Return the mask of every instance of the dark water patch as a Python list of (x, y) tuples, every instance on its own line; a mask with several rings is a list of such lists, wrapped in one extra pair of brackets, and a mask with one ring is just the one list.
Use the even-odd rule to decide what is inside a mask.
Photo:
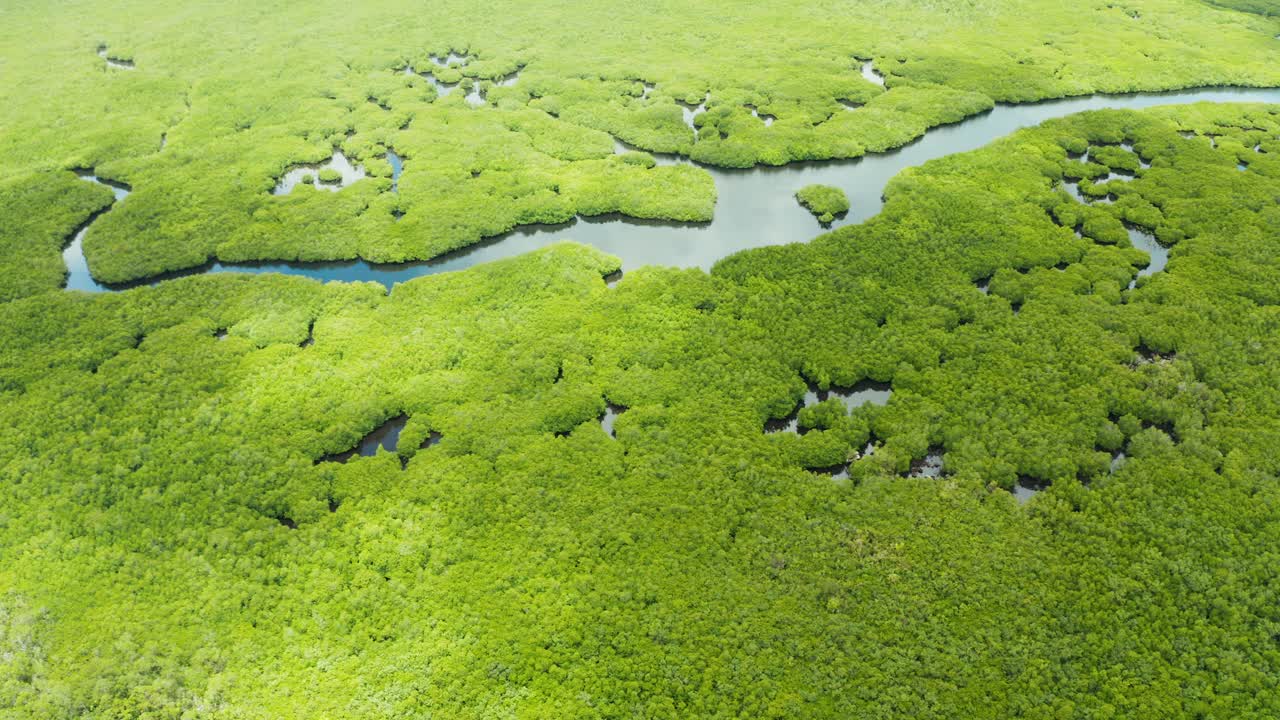
[[(488, 94), (480, 78), (475, 78), (472, 82), (470, 89), (465, 97), (466, 102), (474, 107), (481, 107), (489, 104)], [(509, 87), (516, 84), (519, 79), (520, 69), (506, 75), (493, 79), (491, 83), (493, 87)]]
[(571, 222), (554, 225), (529, 225), (437, 257), (431, 260), (399, 263), (372, 263), (362, 260), (227, 263), (211, 262), (204, 265), (165, 273), (122, 284), (105, 285), (94, 283), (94, 288), (101, 291), (116, 291), (157, 284), (166, 281), (198, 274), (228, 272), (246, 274), (263, 274), (272, 273), (307, 277), (324, 282), (332, 281), (353, 282), (378, 282), (390, 291), (394, 284), (413, 278), (464, 269), (485, 261), (504, 258), (516, 253), (506, 252), (515, 241), (531, 251), (560, 240), (542, 240), (562, 234), (566, 228), (577, 226), (578, 218)]
[(228, 335), (228, 330), (225, 328), (220, 328), (215, 331), (214, 336), (216, 340), (222, 341), (227, 339)]
[(908, 477), (915, 478), (937, 478), (942, 476), (944, 463), (944, 450), (940, 448), (931, 448), (923, 458), (913, 460), (908, 473)]
[[(336, 191), (348, 186), (358, 180), (364, 178), (366, 174), (362, 166), (353, 165), (339, 149), (335, 149), (330, 160), (319, 164), (307, 164), (294, 166), (285, 173), (272, 191), (272, 195), (283, 195), (291, 193), (298, 185), (308, 184), (317, 189)], [(326, 170), (335, 170), (338, 174), (338, 178), (327, 182), (321, 179), (321, 173)]]
[(806, 393), (790, 414), (781, 418), (771, 418), (766, 421), (764, 428), (765, 433), (786, 432), (802, 434), (808, 430), (798, 426), (798, 415), (801, 410), (834, 398), (840, 400), (848, 410), (854, 410), (868, 404), (880, 406), (886, 405), (892, 394), (892, 384), (867, 380), (863, 380), (852, 386), (830, 386), (827, 390), (820, 389), (815, 383), (809, 383)]
[[(1083, 204), (1113, 204), (1115, 199), (1113, 195), (1109, 194), (1098, 196), (1085, 195), (1080, 189), (1081, 181), (1063, 182), (1062, 185), (1073, 199)], [(1099, 185), (1106, 181), (1105, 179), (1094, 184)]]
[(865, 80), (881, 87), (885, 87), (885, 81), (884, 77), (874, 66), (874, 61), (869, 59), (863, 61), (860, 70), (862, 76)]
[(712, 222), (689, 222), (660, 219), (638, 218), (632, 218), (616, 212), (612, 212), (593, 216), (579, 216), (569, 224), (592, 225), (601, 225), (634, 226), (675, 230), (703, 227), (709, 227)]
[(854, 111), (864, 106), (863, 103), (841, 98), (837, 98), (837, 103), (846, 111)]
[(1014, 496), (1020, 504), (1024, 504), (1037, 494), (1041, 492), (1049, 486), (1048, 482), (1024, 475), (1018, 477), (1012, 492)]
[[(488, 93), (481, 79), (474, 78), (467, 93), (464, 98), (467, 103), (473, 107), (480, 107), (489, 105)], [(494, 79), (490, 81), (493, 87), (508, 87), (514, 85), (519, 80), (520, 70)], [(433, 79), (438, 93), (446, 96), (456, 85), (447, 86)]]
[(1135, 155), (1137, 157), (1140, 169), (1146, 169), (1151, 167), (1151, 163), (1138, 152), (1132, 142), (1125, 141), (1120, 144), (1121, 148)]
[(104, 45), (99, 45), (97, 49), (97, 53), (100, 58), (104, 59), (108, 67), (118, 69), (130, 70), (135, 69), (135, 63), (131, 60), (125, 60), (111, 56), (108, 51), (108, 46)]
[(443, 437), (441, 433), (432, 430), (419, 446), (420, 450), (429, 448), (439, 444), (442, 441)]
[(397, 153), (392, 150), (388, 149), (386, 155), (387, 162), (391, 165), (392, 171), (392, 184), (391, 191), (398, 194), (398, 182), (403, 170), (403, 160)]
[(425, 76), (436, 92), (438, 97), (446, 97), (459, 87), (460, 83), (445, 83), (432, 76)]
[(347, 451), (322, 458), (321, 462), (332, 462), (345, 463), (357, 456), (366, 457), (375, 456), (381, 447), (389, 452), (396, 452), (400, 435), (408, 419), (408, 415), (402, 414), (388, 420), (364, 436), (355, 447)]
[(1141, 343), (1135, 350), (1136, 356), (1132, 364), (1136, 366), (1155, 363), (1166, 363), (1172, 361), (1176, 356), (1176, 352), (1163, 352), (1157, 351)]
[(603, 277), (606, 287), (613, 288), (622, 280), (624, 273), (621, 269), (619, 269)]
[(1242, 161), (1237, 163), (1237, 171), (1244, 172), (1248, 170), (1248, 164)]
[(73, 170), (74, 174), (82, 180), (109, 187), (115, 199), (111, 205), (93, 214), (78, 227), (62, 254), (68, 272), (64, 289), (99, 292), (117, 289), (97, 282), (90, 273), (83, 249), (83, 240), (92, 224), (101, 216), (115, 207), (131, 193), (131, 187), (123, 183), (98, 177), (93, 169), (78, 168)]
[(1168, 436), (1175, 444), (1180, 442), (1181, 440), (1174, 424), (1170, 421), (1163, 421), (1157, 422), (1144, 420), (1140, 423), (1143, 429), (1156, 429)]
[(314, 345), (314, 321), (308, 325), (306, 338), (299, 344), (299, 348), (306, 348)]
[(993, 276), (987, 276), (987, 277), (979, 279), (975, 281), (975, 286), (978, 291), (985, 295), (990, 295), (990, 286)]
[(764, 425), (764, 433), (769, 434), (787, 432), (795, 434), (800, 434), (798, 423), (798, 412), (802, 406), (797, 406), (790, 414), (782, 418), (771, 418), (767, 420)]
[(1169, 249), (1160, 244), (1153, 235), (1135, 226), (1127, 225), (1126, 227), (1132, 246), (1148, 253), (1150, 259), (1146, 267), (1139, 269), (1135, 277), (1129, 284), (1129, 289), (1135, 288), (1137, 284), (1137, 278), (1151, 275), (1162, 270), (1168, 265)]
[(273, 518), (283, 526), (292, 530), (297, 529), (298, 525), (293, 519), (285, 515), (278, 515)]
[(80, 179), (107, 187), (112, 191), (115, 201), (118, 202), (126, 198), (131, 192), (131, 187), (125, 183), (99, 177), (95, 174), (95, 170), (91, 168), (76, 168), (71, 171)]
[(693, 161), (684, 156), (670, 153), (656, 153), (648, 151), (632, 145), (616, 137), (613, 137), (614, 149), (614, 154), (625, 154), (631, 152), (637, 152), (647, 154), (654, 158), (655, 166), (696, 165)]
[(408, 419), (407, 415), (402, 414), (389, 420), (381, 426), (365, 436), (357, 448), (360, 455), (371, 456), (375, 455), (379, 446), (389, 452), (396, 452), (400, 435)]
[(890, 383), (878, 382), (870, 380), (863, 380), (852, 386), (832, 386), (826, 392), (812, 387), (805, 397), (806, 406), (820, 402), (833, 397), (839, 400), (852, 410), (867, 404), (882, 406), (887, 404), (892, 394), (892, 387)]
[(1080, 181), (1067, 181), (1063, 180), (1062, 186), (1075, 201), (1087, 204), (1090, 200), (1080, 192), (1079, 187)]
[(1127, 455), (1122, 451), (1116, 451), (1111, 454), (1111, 459), (1108, 472), (1112, 474), (1116, 473), (1127, 461)]
[(695, 141), (698, 139), (700, 131), (695, 122), (696, 117), (706, 112), (706, 107), (707, 103), (710, 99), (710, 95), (708, 92), (704, 97), (700, 104), (695, 106), (678, 100), (677, 103), (681, 109), (684, 122), (693, 132)]
[(772, 125), (776, 119), (775, 116), (767, 114), (761, 114), (758, 109), (753, 105), (749, 104), (745, 106), (751, 113), (753, 117), (761, 120), (766, 127), (768, 127)]
[(439, 67), (460, 66), (465, 66), (469, 64), (470, 60), (470, 56), (457, 53), (451, 50), (443, 57), (433, 55), (429, 58), (432, 63)]
[(614, 427), (617, 417), (628, 409), (627, 407), (607, 402), (604, 414), (601, 417), (600, 422), (602, 430), (611, 437), (616, 437), (616, 435)]
[(438, 97), (445, 97), (458, 87), (460, 83), (445, 83), (441, 81), (430, 71), (424, 72), (417, 72), (411, 65), (407, 65), (401, 70), (405, 75), (421, 77), (434, 88)]
[(338, 500), (331, 496), (327, 496), (327, 507), (329, 512), (332, 513), (336, 512), (339, 508), (341, 504)]
[(97, 292), (106, 291), (108, 288), (96, 282), (91, 276), (83, 252), (83, 243), (84, 237), (89, 227), (106, 209), (92, 215), (75, 230), (71, 240), (62, 251), (63, 260), (67, 268), (67, 276), (62, 287), (66, 289), (83, 290)]
[[(416, 277), (466, 268), (481, 263), (522, 254), (564, 240), (575, 240), (619, 257), (626, 269), (649, 265), (709, 268), (719, 259), (745, 249), (809, 240), (812, 236), (812, 216), (793, 201), (794, 192), (809, 184), (831, 185), (843, 189), (854, 207), (846, 217), (833, 223), (836, 228), (865, 221), (882, 209), (884, 185), (902, 170), (947, 155), (976, 149), (1021, 128), (1078, 112), (1103, 108), (1138, 109), (1158, 105), (1197, 102), (1280, 102), (1280, 89), (1218, 88), (1179, 92), (1088, 96), (1018, 105), (999, 104), (994, 110), (951, 125), (936, 127), (918, 140), (894, 151), (856, 159), (793, 163), (782, 167), (763, 166), (742, 170), (702, 167), (714, 178), (718, 197), (714, 223), (656, 225), (630, 219), (603, 223), (576, 220), (560, 225), (526, 226), (431, 260), (396, 264), (371, 264), (360, 261), (317, 263), (214, 263), (121, 286), (130, 287), (202, 272), (276, 272), (328, 280), (381, 282), (385, 287)], [(90, 289), (114, 289), (95, 284)]]
[(808, 468), (811, 472), (828, 475), (834, 480), (846, 480), (850, 478), (848, 462), (827, 467), (817, 468)]

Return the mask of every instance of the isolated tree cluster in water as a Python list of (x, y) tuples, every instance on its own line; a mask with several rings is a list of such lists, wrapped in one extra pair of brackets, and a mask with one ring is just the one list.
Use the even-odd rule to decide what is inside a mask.
[(837, 215), (841, 215), (847, 212), (850, 208), (849, 200), (843, 191), (836, 187), (821, 185), (808, 185), (798, 191), (796, 195), (797, 201), (807, 209), (824, 225), (831, 223)]

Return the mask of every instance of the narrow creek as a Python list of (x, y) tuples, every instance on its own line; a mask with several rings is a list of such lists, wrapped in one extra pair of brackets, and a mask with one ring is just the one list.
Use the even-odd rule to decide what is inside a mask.
[(403, 159), (393, 150), (389, 150), (386, 154), (386, 159), (392, 168), (392, 183), (391, 192), (398, 193), (399, 178), (403, 170)]
[[(916, 141), (897, 150), (850, 160), (795, 163), (784, 166), (736, 170), (702, 166), (715, 180), (718, 196), (714, 222), (684, 223), (633, 219), (615, 215), (577, 218), (563, 225), (522, 227), (432, 260), (397, 264), (373, 264), (361, 260), (312, 263), (211, 264), (142, 282), (146, 285), (177, 276), (207, 272), (280, 273), (329, 280), (378, 282), (387, 287), (420, 276), (463, 269), (485, 262), (522, 254), (565, 239), (588, 244), (619, 257), (627, 270), (646, 265), (710, 268), (719, 259), (745, 249), (808, 240), (824, 231), (815, 219), (794, 200), (794, 193), (803, 186), (816, 183), (840, 187), (853, 204), (848, 214), (832, 223), (832, 229), (863, 222), (881, 211), (885, 184), (904, 169), (950, 154), (975, 150), (1018, 129), (1082, 111), (1101, 109), (1136, 109), (1159, 105), (1205, 102), (1253, 102), (1280, 103), (1280, 89), (1214, 88), (1163, 93), (1085, 96), (1030, 104), (1005, 105), (955, 124), (935, 128)], [(71, 274), (69, 289), (107, 290), (88, 276), (81, 248), (82, 228), (65, 252)], [(1154, 254), (1145, 275), (1160, 269), (1168, 252), (1147, 247), (1140, 236), (1134, 244)], [(654, 155), (660, 164), (691, 163), (688, 158)], [(618, 152), (634, 149), (618, 141)]]
[(883, 406), (887, 404), (892, 394), (892, 389), (889, 383), (864, 380), (850, 387), (834, 386), (824, 390), (811, 383), (802, 399), (787, 416), (767, 420), (763, 429), (767, 433), (782, 432), (799, 433), (798, 416), (802, 408), (811, 407), (831, 399), (836, 399), (843, 403), (847, 410), (854, 410), (866, 404)]
[(124, 60), (116, 58), (110, 54), (107, 45), (99, 45), (97, 49), (97, 55), (105, 61), (107, 66), (111, 68), (129, 70), (135, 69), (135, 63), (131, 60)]
[(83, 169), (74, 171), (80, 179), (110, 188), (114, 196), (114, 203), (90, 217), (74, 234), (71, 241), (62, 254), (68, 270), (66, 289), (99, 292), (112, 290), (108, 287), (95, 281), (89, 271), (86, 259), (83, 252), (83, 241), (87, 232), (97, 218), (113, 209), (130, 194), (130, 188), (124, 184), (100, 179), (92, 170)]

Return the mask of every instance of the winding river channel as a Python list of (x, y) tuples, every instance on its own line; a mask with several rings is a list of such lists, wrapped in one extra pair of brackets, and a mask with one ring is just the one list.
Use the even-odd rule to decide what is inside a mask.
[[(649, 221), (613, 216), (577, 219), (563, 225), (524, 227), (429, 261), (382, 265), (359, 261), (307, 263), (210, 264), (164, 277), (212, 272), (277, 273), (305, 276), (322, 280), (375, 281), (388, 286), (420, 276), (461, 269), (497, 259), (518, 255), (565, 239), (585, 243), (622, 258), (624, 271), (646, 265), (710, 268), (717, 260), (744, 249), (808, 240), (825, 230), (794, 198), (795, 190), (815, 182), (843, 188), (851, 201), (852, 211), (832, 224), (832, 228), (862, 222), (880, 212), (885, 184), (902, 170), (947, 155), (976, 149), (1021, 128), (1082, 111), (1108, 108), (1127, 109), (1205, 101), (1280, 103), (1280, 89), (1217, 88), (1177, 92), (1087, 96), (1029, 104), (1003, 105), (959, 123), (935, 128), (918, 140), (897, 150), (850, 160), (796, 163), (785, 166), (736, 170), (706, 167), (717, 185), (718, 197), (714, 222), (696, 224)], [(82, 229), (64, 253), (70, 273), (67, 289), (105, 291), (116, 289), (101, 285), (90, 276), (81, 249)], [(690, 161), (682, 158), (655, 155), (661, 164)]]

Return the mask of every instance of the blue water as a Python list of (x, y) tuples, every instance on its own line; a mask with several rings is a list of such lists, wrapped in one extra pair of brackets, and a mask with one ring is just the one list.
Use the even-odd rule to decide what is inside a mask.
[[(800, 163), (740, 170), (703, 167), (713, 178), (719, 192), (714, 222), (682, 223), (637, 220), (616, 215), (577, 219), (561, 225), (523, 227), (433, 260), (398, 264), (372, 264), (361, 260), (315, 263), (211, 264), (147, 281), (157, 282), (171, 277), (205, 272), (280, 273), (330, 280), (379, 282), (388, 288), (412, 278), (471, 267), (481, 263), (522, 254), (566, 239), (588, 244), (619, 257), (626, 269), (649, 265), (709, 268), (718, 260), (744, 249), (808, 240), (823, 231), (815, 219), (794, 200), (795, 191), (815, 182), (842, 188), (851, 200), (852, 209), (831, 227), (860, 223), (880, 212), (885, 184), (902, 170), (942, 156), (976, 149), (1021, 128), (1082, 111), (1108, 108), (1131, 109), (1206, 101), (1280, 103), (1280, 89), (1217, 88), (1176, 92), (1086, 96), (1030, 104), (1000, 105), (988, 112), (951, 125), (935, 128), (918, 140), (898, 150), (851, 160)], [(67, 288), (100, 291), (106, 289), (89, 277), (78, 240), (65, 253), (71, 273)], [(690, 162), (682, 158), (659, 158), (660, 163)], [(398, 186), (398, 168), (393, 183)]]
[(403, 160), (394, 151), (388, 150), (386, 158), (392, 168), (392, 192), (398, 192), (398, 184), (400, 176), (403, 170)]

